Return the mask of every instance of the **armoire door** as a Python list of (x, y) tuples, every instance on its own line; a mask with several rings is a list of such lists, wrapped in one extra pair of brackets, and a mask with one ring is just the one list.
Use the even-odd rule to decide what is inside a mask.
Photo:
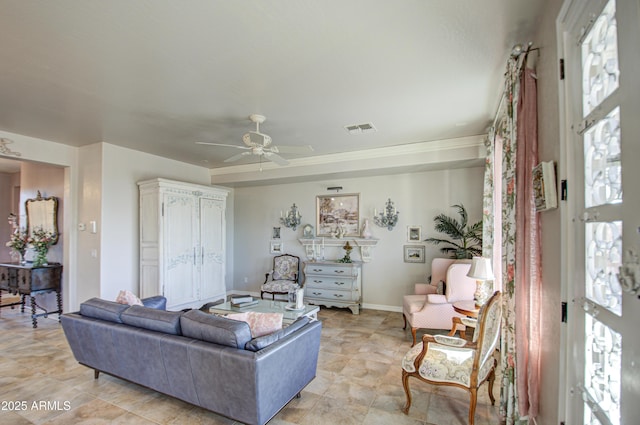
[(197, 198), (191, 195), (176, 193), (166, 193), (163, 198), (163, 235), (164, 263), (162, 281), (164, 286), (163, 293), (167, 300), (167, 308), (199, 300), (198, 291), (196, 260), (197, 262), (196, 243), (198, 236), (198, 222), (197, 218), (198, 212)]
[(220, 297), (224, 298), (226, 294), (225, 287), (225, 240), (224, 236), (225, 222), (225, 202), (220, 200), (203, 197), (200, 200), (200, 227), (199, 232), (200, 248), (200, 298), (203, 300)]

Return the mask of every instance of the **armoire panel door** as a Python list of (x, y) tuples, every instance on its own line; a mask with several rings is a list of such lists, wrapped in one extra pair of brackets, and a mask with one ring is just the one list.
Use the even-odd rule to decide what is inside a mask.
[(200, 198), (200, 277), (201, 299), (206, 299), (225, 296), (225, 240), (224, 236), (225, 220), (225, 202), (220, 200), (205, 198)]
[(167, 299), (167, 307), (188, 303), (198, 300), (196, 272), (196, 243), (198, 235), (197, 226), (197, 198), (187, 195), (172, 193), (167, 193), (164, 197), (163, 237), (164, 261), (163, 274), (164, 294)]

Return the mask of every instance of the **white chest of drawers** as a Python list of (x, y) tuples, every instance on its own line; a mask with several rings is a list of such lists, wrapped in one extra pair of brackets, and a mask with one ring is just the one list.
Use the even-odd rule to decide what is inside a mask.
[(360, 262), (348, 263), (329, 262), (306, 262), (304, 268), (305, 280), (304, 285), (305, 295), (305, 303), (317, 305), (324, 305), (328, 307), (343, 307), (350, 308), (353, 314), (359, 314), (360, 305), (362, 300), (362, 289), (361, 266)]

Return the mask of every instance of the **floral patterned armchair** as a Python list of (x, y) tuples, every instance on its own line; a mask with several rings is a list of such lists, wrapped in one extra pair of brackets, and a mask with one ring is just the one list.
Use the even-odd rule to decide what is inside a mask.
[(273, 268), (270, 272), (266, 273), (265, 280), (261, 288), (261, 298), (263, 298), (265, 293), (270, 293), (275, 300), (275, 294), (280, 294), (285, 295), (300, 288), (299, 281), (299, 257), (287, 254), (283, 254), (273, 258)]
[(421, 344), (413, 346), (404, 357), (402, 364), (402, 381), (407, 400), (403, 411), (407, 415), (412, 401), (408, 378), (413, 377), (433, 385), (449, 385), (465, 389), (470, 392), (469, 424), (473, 425), (477, 400), (477, 391), (480, 385), (488, 380), (488, 390), (491, 403), (494, 404), (493, 385), (495, 378), (495, 367), (497, 362), (493, 356), (499, 341), (502, 310), (501, 303), (501, 292), (495, 292), (488, 302), (482, 307), (479, 313), (478, 322), (472, 342), (459, 338), (441, 335), (434, 336), (425, 334)]

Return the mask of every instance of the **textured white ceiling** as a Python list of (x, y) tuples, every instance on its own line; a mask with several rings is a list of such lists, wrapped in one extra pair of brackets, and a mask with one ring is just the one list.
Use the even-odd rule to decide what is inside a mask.
[[(260, 129), (272, 137), (274, 145), (312, 145), (318, 155), (484, 134), (498, 104), (506, 59), (513, 44), (529, 42), (544, 0), (462, 0), (456, 1), (414, 0), (305, 0), (179, 1), (157, 0), (59, 0), (46, 2), (31, 0), (3, 0), (0, 6), (0, 129), (76, 146), (103, 141), (211, 168), (229, 165), (221, 161), (237, 153), (236, 149), (195, 145), (196, 140), (242, 145), (241, 135), (252, 127), (247, 115), (258, 112), (268, 117)], [(342, 126), (371, 121), (379, 132), (350, 137)]]

